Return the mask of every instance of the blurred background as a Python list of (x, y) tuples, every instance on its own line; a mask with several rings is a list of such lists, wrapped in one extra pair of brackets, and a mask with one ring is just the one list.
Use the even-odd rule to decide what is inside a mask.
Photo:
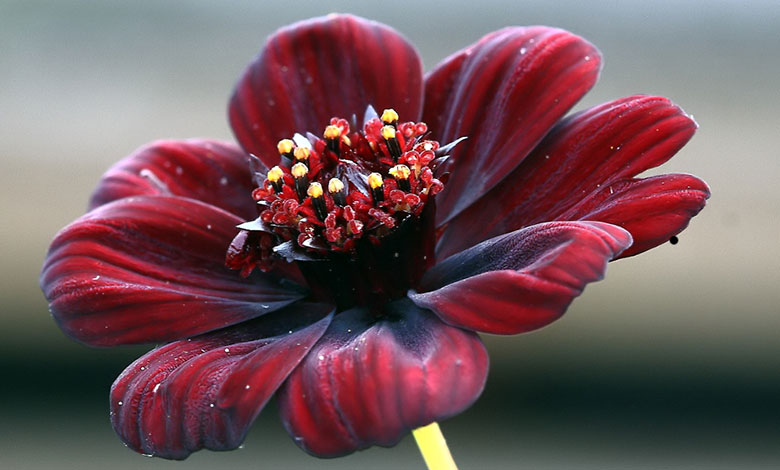
[(293, 21), (334, 11), (351, 12), (388, 23), (406, 35), (419, 48), (428, 70), (445, 56), (497, 28), (512, 24), (547, 24), (568, 29), (596, 43), (606, 59), (600, 82), (576, 109), (638, 92), (668, 96), (694, 116), (702, 128), (690, 143), (660, 172), (692, 172), (710, 183), (714, 196), (675, 246), (667, 244), (647, 254), (611, 264), (605, 281), (588, 287), (562, 320), (541, 331), (518, 337), (485, 337), (493, 363), (486, 391), (475, 407), (442, 425), (460, 468), (599, 469), (780, 468), (780, 314), (780, 206), (777, 110), (780, 106), (780, 3), (776, 1), (504, 1), (391, 2), (183, 1), (0, 0), (0, 290), (3, 305), (0, 320), (0, 469), (251, 468), (424, 468), (410, 437), (394, 449), (374, 449), (337, 460), (319, 461), (299, 451), (280, 426), (273, 404), (263, 412), (241, 450), (227, 453), (199, 452), (183, 463), (144, 458), (122, 447), (108, 421), (108, 389), (116, 376), (148, 347), (93, 350), (66, 339), (51, 319), (36, 279), (48, 245), (55, 232), (83, 213), (88, 197), (103, 171), (140, 145), (158, 138), (214, 137), (233, 140), (225, 118), (226, 103), (234, 82), (271, 31)]

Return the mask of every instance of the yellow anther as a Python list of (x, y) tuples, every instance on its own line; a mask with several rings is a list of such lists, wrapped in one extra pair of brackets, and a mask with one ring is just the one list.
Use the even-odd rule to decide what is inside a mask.
[(278, 181), (283, 178), (284, 173), (282, 169), (278, 166), (274, 166), (273, 168), (269, 170), (267, 174), (267, 178), (270, 182), (274, 183)]
[(387, 140), (394, 139), (396, 135), (396, 131), (394, 127), (389, 125), (385, 125), (387, 126), (382, 127), (381, 132), (382, 137)]
[(345, 187), (343, 183), (340, 179), (334, 177), (329, 180), (328, 186), (328, 190), (335, 204), (342, 207), (347, 205)]
[(323, 195), (323, 190), (321, 184), (317, 182), (312, 182), (309, 186), (307, 192), (308, 195), (313, 198), (319, 198)]
[(338, 126), (334, 125), (330, 125), (325, 128), (324, 134), (324, 138), (332, 140), (335, 139), (339, 138), (341, 134), (341, 130)]
[(297, 147), (299, 148), (295, 148), (294, 155), (295, 159), (300, 162), (308, 160), (310, 154), (310, 150), (308, 148), (304, 147)]
[(381, 116), (381, 121), (386, 124), (391, 124), (397, 122), (399, 118), (398, 114), (395, 110), (390, 108), (384, 110)]
[(368, 177), (368, 183), (371, 188), (371, 189), (375, 189), (380, 188), (383, 186), (383, 180), (382, 176), (378, 173), (371, 173)]
[(294, 178), (301, 178), (307, 175), (308, 173), (308, 169), (306, 165), (302, 163), (299, 162), (292, 166), (291, 171), (292, 174)]
[(411, 173), (410, 169), (405, 165), (401, 164), (393, 167), (389, 170), (390, 175), (397, 179), (402, 179), (404, 180), (408, 179)]
[(296, 147), (293, 141), (289, 139), (282, 139), (277, 143), (277, 148), (280, 154), (288, 154)]
[(331, 178), (328, 184), (328, 191), (331, 193), (336, 193), (343, 190), (344, 189), (344, 185), (340, 179), (336, 178)]

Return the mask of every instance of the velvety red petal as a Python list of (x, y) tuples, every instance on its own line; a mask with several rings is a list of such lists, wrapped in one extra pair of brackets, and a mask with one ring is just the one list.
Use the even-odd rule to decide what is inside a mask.
[(366, 310), (356, 309), (338, 314), (328, 330), (280, 390), (278, 396), (282, 421), (295, 442), (309, 453), (324, 457), (334, 457), (373, 445), (393, 446), (410, 430), (457, 414), (472, 404), (483, 390), (488, 368), (488, 358), (485, 348), (476, 334), (446, 325), (429, 312), (418, 308), (406, 299), (395, 303), (385, 317), (377, 318)]
[(554, 128), (533, 152), (509, 176), (474, 205), (450, 222), (437, 247), (437, 256), (445, 257), (485, 239), (523, 227), (546, 221), (567, 219), (564, 213), (599, 188), (607, 186), (619, 180), (632, 177), (667, 161), (691, 138), (697, 127), (694, 121), (666, 98), (647, 96), (632, 96), (597, 106), (567, 118)]
[(292, 137), (294, 133), (308, 131), (320, 135), (333, 115), (349, 119), (355, 114), (360, 120), (369, 104), (381, 112), (382, 108), (394, 108), (404, 120), (418, 120), (421, 114), (422, 98), (422, 64), (413, 46), (397, 32), (382, 24), (349, 15), (333, 15), (297, 23), (278, 31), (270, 37), (257, 58), (247, 69), (237, 85), (229, 107), (230, 122), (239, 143), (249, 152), (258, 156), (270, 167), (280, 159), (276, 147), (280, 139)]
[(41, 286), (50, 304), (50, 310), (62, 329), (73, 338), (91, 345), (110, 346), (121, 344), (165, 341), (194, 335), (246, 320), (278, 309), (302, 297), (301, 293), (281, 286), (269, 277), (257, 274), (244, 279), (224, 266), (225, 253), (242, 220), (218, 208), (190, 199), (175, 197), (142, 197), (122, 199), (99, 207), (62, 230), (52, 243), (42, 271)]
[(409, 297), (418, 305), (432, 310), (447, 323), (459, 327), (496, 334), (516, 334), (540, 328), (559, 318), (574, 298), (582, 292), (586, 284), (603, 279), (607, 263), (631, 245), (631, 235), (618, 226), (597, 222), (552, 222), (533, 226), (491, 239), (446, 259), (429, 270), (422, 279), (421, 293), (410, 292)]
[(274, 314), (223, 330), (169, 344), (148, 353), (129, 366), (112, 385), (110, 405), (112, 425), (125, 443), (136, 452), (172, 459), (182, 459), (198, 449), (229, 450), (238, 447), (245, 437), (252, 423), (275, 391), (321, 336), (331, 320), (331, 306), (296, 303)]
[(575, 220), (597, 220), (621, 226), (632, 234), (634, 242), (620, 257), (632, 256), (664, 243), (687, 227), (689, 222), (704, 206), (710, 194), (708, 185), (694, 176), (682, 174), (669, 174), (643, 179), (628, 179), (620, 180), (600, 188), (565, 213), (560, 218)]
[(461, 212), (499, 182), (521, 162), (550, 129), (596, 82), (600, 68), (600, 54), (595, 47), (581, 38), (565, 31), (547, 27), (508, 28), (489, 34), (473, 45), (449, 57), (426, 77), (424, 118), (438, 141), (448, 142), (465, 135), (469, 139), (458, 145), (452, 153), (451, 162), (452, 175), (444, 190), (437, 198), (437, 217), (440, 224)]
[(254, 188), (251, 178), (248, 154), (233, 144), (211, 140), (194, 139), (182, 141), (168, 140), (155, 142), (139, 149), (116, 164), (104, 174), (90, 201), (90, 210), (101, 205), (129, 196), (154, 195), (187, 197), (205, 202), (247, 219), (257, 217), (256, 203), (251, 197), (251, 192)]

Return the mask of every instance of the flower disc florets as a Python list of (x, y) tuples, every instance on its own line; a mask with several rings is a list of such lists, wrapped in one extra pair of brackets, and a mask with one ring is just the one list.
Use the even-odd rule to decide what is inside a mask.
[[(227, 265), (248, 275), (255, 266), (265, 271), (273, 269), (277, 261), (332, 261), (353, 264), (360, 261), (384, 264), (385, 252), (391, 249), (390, 258), (401, 258), (397, 243), (431, 245), (434, 241), (419, 238), (421, 220), (432, 217), (432, 197), (443, 189), (443, 183), (434, 174), (446, 157), (438, 142), (428, 138), (428, 126), (422, 122), (399, 122), (397, 112), (387, 108), (380, 117), (370, 109), (362, 129), (355, 130), (345, 118), (333, 117), (321, 136), (296, 134), (293, 139), (282, 139), (277, 146), (281, 159), (280, 164), (255, 177), (261, 184), (251, 194), (261, 208), (258, 219), (237, 226), (242, 230), (228, 249)], [(408, 277), (399, 286), (399, 293), (410, 286)], [(400, 267), (395, 265), (385, 267), (392, 271)], [(431, 246), (418, 251), (428, 252)], [(429, 215), (423, 215), (430, 206)]]

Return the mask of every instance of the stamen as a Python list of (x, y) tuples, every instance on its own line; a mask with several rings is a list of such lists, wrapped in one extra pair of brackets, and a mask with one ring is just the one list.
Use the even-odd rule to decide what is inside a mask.
[(324, 221), (328, 214), (325, 201), (323, 197), (323, 189), (320, 183), (316, 182), (312, 182), (308, 187), (307, 194), (311, 197), (312, 205), (318, 218), (322, 221)]
[(364, 122), (361, 129), (350, 132), (350, 122), (334, 116), (320, 138), (298, 134), (292, 139), (281, 139), (277, 145), (282, 162), (267, 171), (263, 184), (253, 190), (252, 197), (258, 202), (260, 211), (259, 223), (265, 224), (261, 250), (255, 250), (237, 267), (258, 266), (265, 270), (272, 269), (277, 255), (271, 248), (288, 244), (302, 248), (299, 254), (306, 253), (330, 251), (338, 253), (355, 253), (366, 248), (360, 239), (368, 240), (373, 247), (379, 247), (386, 236), (389, 243), (397, 243), (397, 238), (412, 235), (395, 231), (400, 227), (410, 227), (421, 222), (414, 222), (415, 218), (429, 217), (434, 211), (422, 212), (430, 200), (444, 185), (433, 175), (440, 163), (435, 161), (439, 144), (434, 140), (424, 139), (428, 129), (424, 123), (401, 122), (395, 110), (388, 108), (379, 116), (374, 115)]
[(299, 200), (301, 202), (306, 198), (308, 185), (309, 185), (308, 170), (307, 166), (303, 163), (298, 162), (291, 168), (291, 172), (294, 178), (295, 185), (295, 189)]
[(389, 125), (396, 129), (399, 117), (396, 111), (392, 107), (384, 110), (381, 117), (381, 121), (386, 125)]
[(277, 143), (277, 148), (281, 156), (287, 158), (292, 161), (293, 159), (293, 151), (295, 148), (295, 144), (292, 140), (288, 139), (282, 139)]
[(407, 192), (411, 192), (411, 184), (409, 180), (409, 177), (411, 173), (410, 169), (405, 165), (400, 164), (390, 168), (389, 172), (391, 176), (393, 176), (398, 184), (398, 187), (403, 191)]
[(330, 125), (326, 127), (324, 133), (324, 137), (327, 143), (328, 149), (332, 152), (338, 156), (340, 152), (339, 143), (339, 139), (341, 136), (341, 130), (338, 126), (334, 125)]
[(378, 173), (371, 173), (368, 177), (368, 182), (371, 189), (372, 194), (375, 204), (381, 203), (384, 199), (383, 181), (382, 176)]
[(328, 184), (328, 190), (335, 204), (342, 207), (347, 205), (346, 194), (344, 185), (340, 179), (336, 178), (331, 178)]
[(305, 147), (297, 147), (294, 151), (294, 156), (296, 161), (308, 165), (308, 161), (310, 154), (310, 150)]
[(382, 137), (384, 138), (387, 145), (388, 150), (394, 162), (397, 162), (400, 157), (402, 153), (399, 141), (396, 137), (396, 131), (394, 127), (390, 125), (385, 125), (387, 126), (382, 127), (381, 132)]
[(267, 178), (273, 188), (274, 192), (278, 194), (282, 192), (283, 187), (284, 183), (283, 179), (284, 173), (282, 169), (278, 166), (275, 166), (269, 170), (267, 174)]

